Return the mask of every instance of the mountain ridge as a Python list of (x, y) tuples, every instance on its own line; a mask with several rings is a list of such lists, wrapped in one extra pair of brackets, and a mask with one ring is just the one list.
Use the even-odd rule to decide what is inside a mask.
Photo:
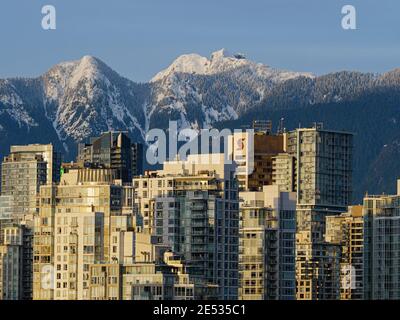
[[(100, 59), (85, 55), (81, 59), (59, 63), (37, 78), (16, 78), (0, 79), (0, 155), (6, 154), (10, 145), (37, 142), (43, 143), (52, 142), (64, 152), (68, 161), (76, 154), (76, 143), (107, 130), (125, 130), (136, 141), (143, 141), (147, 132), (152, 128), (168, 128), (168, 120), (178, 120), (178, 127), (208, 128), (220, 125), (240, 127), (254, 119), (274, 118), (276, 124), (282, 116), (291, 124), (290, 128), (297, 127), (296, 121), (307, 125), (322, 119), (336, 129), (354, 129), (357, 135), (364, 134), (374, 126), (382, 132), (382, 137), (367, 134), (371, 142), (380, 147), (371, 147), (371, 152), (363, 159), (362, 152), (356, 149), (356, 159), (362, 164), (356, 168), (355, 179), (358, 199), (368, 183), (374, 185), (373, 176), (377, 182), (375, 190), (391, 191), (394, 181), (382, 182), (377, 175), (389, 176), (390, 172), (380, 169), (378, 159), (388, 162), (393, 161), (399, 147), (400, 127), (397, 115), (399, 107), (400, 67), (382, 74), (344, 71), (318, 76), (309, 73), (280, 70), (249, 60), (242, 54), (231, 54), (223, 49), (211, 54), (209, 58), (194, 54), (183, 55), (174, 60), (168, 67), (158, 73), (148, 83), (138, 83), (121, 76)], [(400, 175), (400, 168), (389, 166), (394, 170), (393, 175)], [(361, 139), (358, 144), (364, 149), (369, 146)], [(378, 118), (380, 122), (376, 124), (367, 116)], [(368, 179), (362, 176), (361, 170), (370, 175)], [(346, 117), (351, 114), (354, 119), (352, 124)], [(382, 149), (384, 144), (390, 146), (389, 151)]]

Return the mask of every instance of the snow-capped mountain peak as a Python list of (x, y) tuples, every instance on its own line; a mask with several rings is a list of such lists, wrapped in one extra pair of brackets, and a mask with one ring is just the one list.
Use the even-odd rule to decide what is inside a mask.
[(131, 81), (121, 77), (100, 60), (92, 56), (85, 56), (78, 60), (58, 64), (41, 77), (44, 93), (44, 108), (46, 117), (51, 121), (60, 141), (64, 141), (69, 138), (79, 141), (91, 135), (110, 130), (124, 130), (132, 132), (136, 131), (143, 137), (143, 130), (139, 123), (138, 118), (143, 118), (143, 110), (139, 108), (139, 114), (135, 114), (131, 107), (132, 101), (132, 88), (135, 84)]
[[(13, 80), (0, 82), (0, 126), (2, 117), (10, 117), (21, 127), (31, 128), (46, 120), (66, 150), (75, 142), (108, 130), (126, 130), (138, 140), (142, 140), (148, 130), (154, 127), (163, 128), (169, 120), (177, 120), (180, 128), (190, 127), (194, 128), (211, 127), (217, 122), (236, 119), (247, 110), (264, 99), (276, 85), (289, 79), (310, 75), (301, 73), (281, 71), (247, 59), (243, 54), (230, 54), (226, 49), (221, 49), (206, 57), (196, 54), (186, 54), (179, 57), (167, 68), (156, 75), (148, 84), (138, 84), (122, 77), (97, 58), (88, 55), (76, 60), (57, 64), (39, 78), (19, 82)], [(31, 95), (35, 90), (35, 101)], [(26, 94), (24, 85), (29, 89)]]
[(197, 54), (186, 54), (179, 57), (166, 69), (160, 72), (154, 77), (152, 78), (151, 82), (155, 82), (163, 79), (175, 73), (201, 74), (207, 74), (210, 61), (208, 59)]
[(207, 75), (222, 72), (227, 69), (234, 68), (246, 63), (243, 56), (239, 54), (235, 55), (231, 55), (225, 48), (212, 53), (210, 59), (196, 54), (184, 54), (177, 58), (169, 67), (162, 71), (152, 78), (151, 82), (160, 81), (177, 73), (181, 73), (203, 75)]
[[(225, 48), (212, 53), (209, 58), (204, 57), (197, 54), (186, 54), (179, 57), (167, 68), (156, 75), (151, 81), (156, 89), (155, 100), (159, 110), (167, 113), (167, 117), (174, 113), (179, 114), (182, 127), (189, 126), (197, 126), (210, 127), (214, 123), (219, 121), (237, 119), (241, 112), (246, 110), (251, 104), (261, 101), (275, 86), (288, 80), (300, 77), (314, 77), (311, 74), (285, 71), (272, 68), (266, 65), (249, 60), (242, 54), (230, 54)], [(198, 110), (188, 110), (187, 106), (195, 106), (201, 109), (201, 116), (196, 118), (192, 116), (198, 114)]]
[[(176, 120), (180, 129), (188, 127), (195, 129), (211, 127), (222, 127), (222, 122), (228, 120), (224, 125), (233, 128), (248, 124), (251, 119), (278, 119), (284, 117), (291, 128), (300, 121), (306, 125), (321, 118), (326, 119), (332, 125), (344, 130), (366, 132), (372, 127), (385, 133), (383, 138), (378, 135), (358, 135), (360, 145), (355, 151), (360, 150), (356, 156), (359, 162), (357, 178), (358, 194), (363, 193), (362, 187), (378, 181), (384, 176), (393, 177), (393, 164), (398, 163), (400, 130), (398, 112), (400, 85), (400, 68), (383, 74), (367, 74), (356, 72), (339, 72), (317, 77), (310, 74), (280, 70), (255, 62), (241, 54), (231, 54), (222, 48), (206, 57), (196, 54), (189, 54), (178, 57), (168, 68), (161, 72), (149, 83), (136, 83), (120, 76), (103, 62), (93, 56), (85, 56), (78, 60), (60, 63), (38, 78), (26, 78), (0, 79), (0, 155), (6, 155), (13, 144), (43, 143), (52, 142), (59, 151), (65, 150), (65, 160), (72, 160), (76, 153), (76, 143), (90, 137), (96, 136), (107, 130), (122, 130), (127, 132), (133, 140), (142, 142), (150, 129), (155, 128), (167, 130), (170, 120)], [(384, 147), (375, 149), (377, 154), (366, 157), (362, 152), (371, 145)], [(352, 115), (357, 115), (357, 127), (348, 117)], [(376, 190), (382, 191), (383, 184), (378, 183)], [(361, 179), (361, 172), (367, 172), (366, 179)]]
[(72, 88), (78, 85), (80, 80), (85, 79), (96, 79), (101, 77), (101, 73), (99, 69), (99, 61), (95, 58), (91, 56), (87, 55), (83, 57), (83, 58), (76, 62), (74, 69), (69, 80), (69, 84)]
[(240, 69), (241, 71), (245, 68), (256, 76), (270, 80), (277, 82), (285, 81), (289, 79), (301, 76), (312, 77), (314, 76), (309, 73), (290, 72), (282, 70), (275, 69), (263, 64), (254, 62), (247, 59), (244, 55), (239, 53), (232, 55), (225, 49), (221, 49), (212, 53), (210, 59), (196, 54), (186, 54), (179, 57), (168, 67), (154, 76), (151, 80), (151, 82), (161, 81), (174, 76), (180, 73), (196, 75), (209, 75), (227, 72)]
[(44, 81), (46, 96), (50, 99), (57, 100), (66, 93), (66, 90), (74, 90), (78, 88), (80, 84), (85, 83), (86, 85), (90, 85), (97, 80), (104, 80), (105, 78), (100, 64), (105, 67), (106, 65), (98, 59), (92, 56), (87, 55), (78, 60), (62, 62), (53, 67), (41, 77)]

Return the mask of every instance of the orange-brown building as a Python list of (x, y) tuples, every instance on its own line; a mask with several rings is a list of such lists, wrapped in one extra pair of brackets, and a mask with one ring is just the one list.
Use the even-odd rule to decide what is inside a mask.
[(247, 186), (248, 186), (248, 190), (253, 191), (261, 190), (264, 185), (273, 185), (273, 158), (279, 154), (284, 152), (284, 134), (277, 135), (273, 135), (262, 133), (255, 133), (254, 138), (254, 169), (252, 173), (247, 177), (248, 181)]

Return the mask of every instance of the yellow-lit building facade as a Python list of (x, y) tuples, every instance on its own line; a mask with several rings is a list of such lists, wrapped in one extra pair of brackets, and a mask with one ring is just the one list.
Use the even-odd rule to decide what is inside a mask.
[(239, 251), (239, 299), (244, 300), (294, 300), (296, 295), (295, 276), (295, 247), (296, 219), (295, 214), (296, 202), (295, 193), (281, 192), (278, 186), (264, 186), (263, 190), (258, 192), (240, 192), (241, 203), (240, 208)]
[(129, 239), (129, 231), (134, 231), (133, 206), (133, 187), (123, 186), (114, 180), (113, 171), (109, 169), (72, 169), (68, 172), (63, 174), (59, 185), (50, 185), (42, 186), (40, 190), (40, 209), (39, 214), (35, 219), (33, 253), (34, 257), (33, 264), (34, 275), (33, 288), (33, 299), (80, 300), (89, 299), (89, 286), (90, 264), (97, 263), (108, 263), (123, 258), (121, 251), (122, 245), (126, 240), (123, 236)]
[(158, 238), (160, 243), (168, 246), (178, 255), (183, 257), (192, 276), (202, 276), (209, 284), (218, 286), (219, 297), (225, 299), (236, 299), (238, 287), (238, 227), (239, 219), (238, 188), (235, 176), (236, 165), (227, 163), (223, 154), (189, 155), (186, 160), (165, 162), (162, 170), (150, 172), (143, 176), (135, 177), (133, 183), (135, 190), (135, 203), (137, 210), (137, 215), (143, 218), (143, 228)]
[(363, 299), (364, 265), (363, 261), (364, 257), (364, 229), (363, 206), (352, 206), (347, 213), (336, 216), (328, 216), (326, 219), (326, 241), (333, 244), (337, 244), (341, 246), (340, 269), (340, 300), (358, 300)]

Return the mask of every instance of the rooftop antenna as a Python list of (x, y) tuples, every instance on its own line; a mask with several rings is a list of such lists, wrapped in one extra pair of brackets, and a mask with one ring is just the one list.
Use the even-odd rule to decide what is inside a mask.
[(285, 130), (284, 125), (284, 120), (283, 116), (280, 120), (278, 128), (278, 132), (276, 133), (280, 134), (283, 134)]

